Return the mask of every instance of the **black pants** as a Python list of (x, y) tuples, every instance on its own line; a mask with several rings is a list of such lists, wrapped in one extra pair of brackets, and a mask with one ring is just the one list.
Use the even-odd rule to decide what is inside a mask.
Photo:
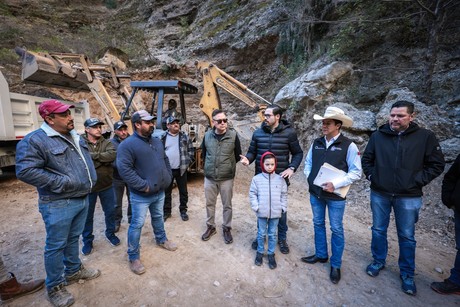
[(172, 205), (172, 195), (173, 183), (176, 179), (177, 186), (179, 191), (180, 201), (179, 210), (182, 214), (182, 212), (187, 212), (188, 193), (187, 188), (187, 171), (181, 177), (180, 173), (180, 169), (173, 169), (172, 171), (173, 179), (169, 187), (165, 191), (164, 211), (164, 215), (171, 215)]
[(115, 196), (115, 221), (116, 225), (120, 225), (123, 216), (122, 211), (122, 203), (124, 191), (126, 191), (126, 193), (128, 201), (128, 206), (127, 211), (128, 223), (130, 223), (132, 214), (131, 213), (131, 207), (129, 191), (127, 186), (126, 183), (121, 180), (118, 180), (114, 178), (113, 181), (113, 188)]

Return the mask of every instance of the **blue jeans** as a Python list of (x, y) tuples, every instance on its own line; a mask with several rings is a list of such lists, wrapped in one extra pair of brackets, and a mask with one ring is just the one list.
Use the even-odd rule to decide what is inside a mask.
[(331, 233), (331, 257), (330, 259), (331, 267), (337, 268), (341, 268), (342, 258), (345, 244), (345, 240), (343, 226), (343, 217), (346, 205), (345, 200), (335, 200), (319, 198), (311, 194), (310, 197), (310, 202), (312, 207), (315, 238), (315, 253), (318, 258), (328, 258), (328, 252), (325, 222), (326, 208), (327, 206)]
[(277, 227), (279, 222), (279, 218), (262, 218), (258, 217), (258, 232), (257, 237), (258, 245), (257, 252), (263, 254), (264, 252), (264, 248), (265, 238), (268, 233), (268, 250), (267, 254), (269, 255), (274, 254), (277, 240), (276, 231), (277, 233)]
[(93, 228), (94, 214), (97, 197), (99, 196), (101, 205), (105, 216), (105, 223), (106, 227), (105, 234), (107, 238), (113, 235), (115, 231), (115, 198), (114, 194), (113, 187), (97, 192), (93, 192), (89, 194), (89, 205), (88, 212), (82, 236), (84, 245), (90, 244), (94, 241)]
[(167, 239), (164, 227), (163, 213), (164, 199), (164, 190), (154, 195), (142, 196), (131, 192), (130, 194), (132, 209), (132, 219), (128, 229), (128, 255), (130, 261), (140, 259), (140, 243), (141, 231), (144, 224), (147, 211), (149, 211), (151, 216), (151, 222), (156, 242), (158, 244), (164, 243)]
[(387, 229), (389, 225), (391, 209), (393, 208), (398, 236), (399, 248), (399, 258), (398, 262), (400, 270), (400, 274), (403, 276), (413, 277), (415, 269), (415, 251), (416, 247), (415, 232), (415, 225), (418, 220), (420, 210), (422, 203), (422, 197), (395, 197), (387, 196), (371, 190), (371, 206), (373, 218), (371, 250), (375, 262), (385, 264), (388, 250), (387, 233)]
[(88, 196), (80, 198), (75, 198), (58, 200), (47, 202), (40, 201), (39, 206), (39, 210), (45, 223), (46, 235), (46, 239), (44, 257), (44, 262), (46, 273), (46, 288), (50, 289), (65, 282), (65, 275), (71, 275), (75, 273), (80, 269), (81, 263), (79, 256), (79, 237), (83, 230), (88, 209)]
[(449, 278), (449, 280), (458, 285), (460, 285), (460, 211), (456, 210), (454, 213), (455, 223), (455, 233), (456, 247), (457, 251), (454, 266), (451, 270), (451, 274)]

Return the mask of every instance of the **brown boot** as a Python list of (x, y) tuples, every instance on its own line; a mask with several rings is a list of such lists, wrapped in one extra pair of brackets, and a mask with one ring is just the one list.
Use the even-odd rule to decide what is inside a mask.
[(27, 283), (19, 283), (13, 273), (10, 273), (10, 278), (6, 281), (0, 284), (0, 297), (2, 302), (4, 302), (35, 292), (39, 290), (43, 287), (44, 283), (44, 279), (34, 280)]
[(233, 238), (231, 232), (231, 227), (229, 227), (223, 226), (223, 232), (224, 240), (226, 244), (229, 244), (233, 242)]

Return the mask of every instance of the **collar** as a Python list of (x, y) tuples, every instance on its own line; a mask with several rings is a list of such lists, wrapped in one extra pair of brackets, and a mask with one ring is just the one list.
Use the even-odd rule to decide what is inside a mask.
[(324, 136), (325, 143), (328, 144), (332, 144), (334, 142), (340, 137), (341, 133), (340, 133), (334, 137), (330, 139), (330, 141), (327, 140), (326, 136)]

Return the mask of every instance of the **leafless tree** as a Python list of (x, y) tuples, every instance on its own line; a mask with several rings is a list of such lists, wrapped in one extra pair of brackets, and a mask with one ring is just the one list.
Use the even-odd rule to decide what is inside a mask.
[(448, 13), (460, 6), (459, 0), (413, 0), (425, 13), (427, 20), (428, 40), (427, 51), (425, 57), (424, 75), (423, 86), (424, 95), (423, 99), (430, 103), (432, 90), (433, 76), (435, 70), (439, 47), (439, 37), (447, 18)]

